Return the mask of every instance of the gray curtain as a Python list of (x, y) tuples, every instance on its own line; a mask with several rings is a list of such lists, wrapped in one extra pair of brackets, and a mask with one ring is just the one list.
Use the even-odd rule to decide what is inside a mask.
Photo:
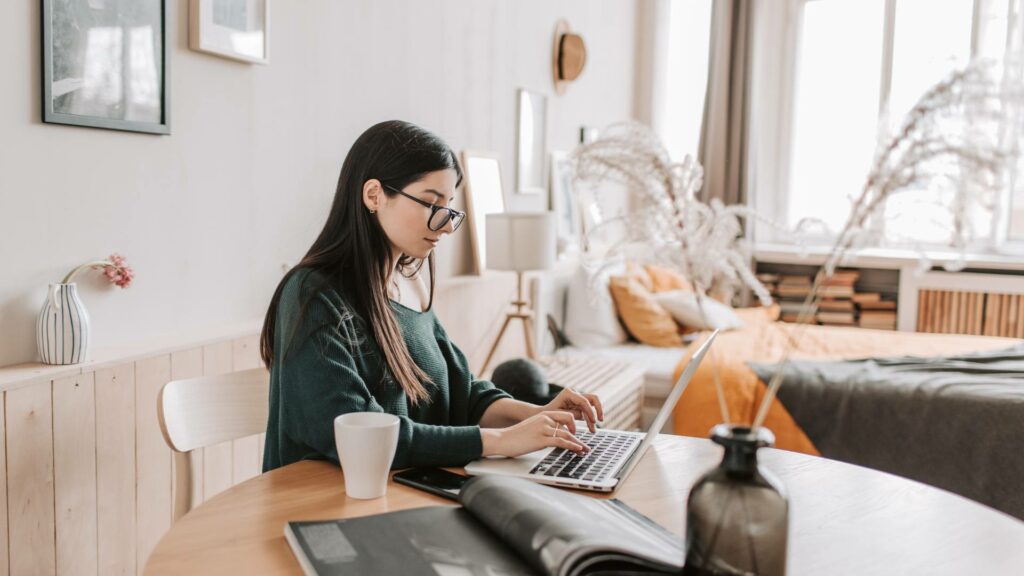
[(699, 153), (699, 159), (704, 168), (704, 185), (701, 192), (702, 200), (707, 201), (717, 198), (726, 204), (744, 204), (747, 200), (746, 184), (750, 82), (751, 16), (753, 0), (714, 0), (709, 57), (709, 75)]

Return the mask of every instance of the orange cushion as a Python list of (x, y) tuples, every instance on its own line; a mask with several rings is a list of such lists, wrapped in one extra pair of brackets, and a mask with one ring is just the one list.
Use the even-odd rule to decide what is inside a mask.
[(654, 346), (666, 347), (683, 346), (678, 327), (670, 314), (655, 301), (652, 293), (634, 273), (621, 276), (612, 276), (609, 281), (609, 289), (619, 314), (628, 331), (639, 342)]
[(692, 284), (686, 278), (676, 271), (665, 267), (653, 265), (646, 265), (645, 269), (651, 281), (651, 291), (656, 293), (674, 290), (683, 290), (693, 292)]

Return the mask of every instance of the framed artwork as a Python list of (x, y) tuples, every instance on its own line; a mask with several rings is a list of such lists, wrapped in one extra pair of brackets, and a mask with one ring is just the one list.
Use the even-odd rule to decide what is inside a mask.
[(170, 134), (170, 108), (167, 89), (169, 82), (168, 22), (170, 0), (134, 0), (130, 2), (110, 2), (102, 0), (42, 0), (42, 118), (44, 122), (159, 134)]
[(580, 236), (582, 232), (582, 218), (577, 195), (573, 187), (573, 165), (567, 153), (560, 151), (552, 151), (551, 156), (551, 208), (555, 214), (557, 226), (558, 250), (559, 254), (571, 253), (579, 248)]
[(190, 49), (244, 62), (264, 64), (269, 63), (269, 8), (270, 0), (190, 0)]
[(520, 89), (518, 95), (517, 144), (517, 191), (522, 194), (538, 194), (545, 191), (545, 168), (544, 163), (546, 156), (546, 97), (539, 93)]
[(505, 204), (498, 156), (494, 153), (467, 151), (462, 152), (461, 162), (464, 174), (463, 188), (466, 200), (467, 219), (469, 227), (474, 273), (480, 275), (486, 268), (486, 214), (505, 212)]

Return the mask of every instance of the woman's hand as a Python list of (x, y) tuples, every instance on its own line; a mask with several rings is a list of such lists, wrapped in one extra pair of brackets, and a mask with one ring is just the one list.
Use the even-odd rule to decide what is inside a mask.
[(557, 410), (570, 412), (578, 420), (585, 420), (591, 433), (595, 431), (595, 422), (603, 420), (603, 407), (597, 395), (593, 394), (583, 394), (567, 388), (560, 393), (548, 404), (544, 406), (541, 410)]
[(573, 413), (564, 411), (543, 411), (507, 428), (496, 429), (490, 428), (481, 428), (481, 436), (483, 447), (482, 457), (496, 455), (515, 457), (548, 447), (558, 447), (582, 454), (588, 452), (589, 448), (574, 436), (576, 429)]

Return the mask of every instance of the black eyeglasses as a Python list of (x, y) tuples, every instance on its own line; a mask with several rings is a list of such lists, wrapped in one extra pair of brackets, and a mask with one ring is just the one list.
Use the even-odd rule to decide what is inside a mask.
[(428, 222), (428, 228), (432, 231), (438, 231), (445, 227), (450, 221), (452, 224), (453, 232), (459, 228), (465, 217), (465, 213), (451, 208), (430, 203), (389, 185), (383, 184), (384, 188), (401, 195), (431, 209), (431, 213)]

